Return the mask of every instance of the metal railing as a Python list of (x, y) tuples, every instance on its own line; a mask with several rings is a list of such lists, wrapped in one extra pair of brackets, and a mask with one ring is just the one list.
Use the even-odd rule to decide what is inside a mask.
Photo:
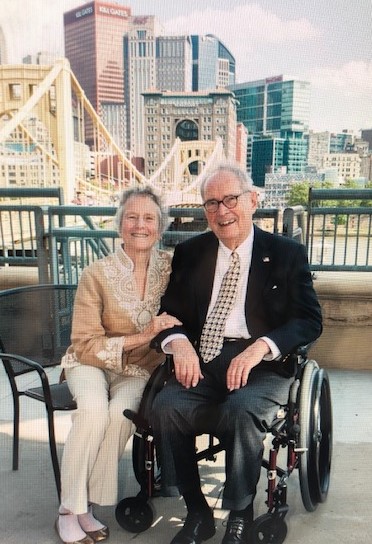
[(44, 210), (39, 206), (35, 206), (25, 205), (21, 206), (13, 205), (2, 205), (0, 208), (0, 266), (37, 266), (39, 273), (39, 283), (46, 283), (48, 276), (48, 254), (45, 241)]
[[(173, 207), (169, 209), (169, 216), (172, 220), (168, 228), (162, 236), (161, 247), (166, 248), (174, 248), (176, 244), (200, 233), (208, 229), (208, 226), (203, 207)], [(254, 221), (260, 225), (264, 229), (274, 233), (278, 233), (279, 225), (279, 210), (275, 208), (269, 209), (258, 208), (254, 215)]]
[(372, 244), (371, 240), (372, 228), (372, 189), (313, 189), (309, 190), (309, 203), (307, 215), (306, 243), (311, 269), (319, 271), (372, 271)]
[[(45, 215), (49, 204), (63, 204), (64, 200), (63, 188), (0, 188), (0, 266), (33, 266), (38, 267), (38, 275), (39, 283), (47, 283), (49, 278), (49, 256), (46, 244), (46, 234)], [(31, 203), (37, 201), (37, 205)]]
[(116, 207), (64, 206), (51, 206), (48, 210), (49, 227), (48, 232), (50, 267), (50, 278), (53, 283), (63, 283), (76, 284), (84, 267), (114, 251), (119, 235), (113, 227), (113, 218), (116, 213)]
[[(0, 205), (0, 266), (38, 266), (39, 283), (76, 284), (84, 267), (115, 250), (119, 236), (113, 225), (113, 218), (116, 213), (116, 207), (63, 206)], [(179, 242), (207, 229), (203, 208), (175, 208), (168, 210), (171, 221), (168, 229), (164, 234), (160, 243), (160, 247), (171, 250)], [(255, 221), (260, 222), (260, 226), (272, 232), (278, 232), (279, 213), (277, 209), (259, 209), (255, 215)]]
[[(5, 204), (12, 204), (15, 202), (8, 202), (8, 200), (13, 201), (17, 200), (22, 204), (29, 204), (29, 200), (37, 199), (37, 205), (40, 205), (41, 200), (45, 204), (54, 204), (56, 203), (60, 205), (64, 204), (64, 193), (62, 187), (48, 188), (35, 188), (19, 187), (11, 188), (0, 188), (0, 203)], [(22, 199), (27, 200), (27, 202), (21, 202)]]
[[(77, 282), (84, 267), (115, 250), (116, 246), (119, 241), (119, 235), (113, 227), (113, 217), (116, 213), (116, 208), (112, 207), (54, 206), (48, 208), (48, 232), (50, 271), (50, 280), (54, 283), (68, 283), (73, 284)], [(170, 223), (160, 242), (160, 248), (172, 250), (176, 244), (207, 229), (207, 225), (203, 208), (179, 208), (175, 207), (169, 209)], [(255, 215), (255, 221), (265, 221), (263, 227), (273, 232), (278, 232), (279, 210), (275, 209), (266, 210), (260, 208)]]
[[(38, 266), (39, 283), (61, 283), (76, 284), (84, 267), (115, 250), (119, 236), (113, 224), (113, 218), (116, 213), (116, 207), (69, 206), (57, 205), (42, 206), (0, 204), (0, 266)], [(278, 209), (258, 209), (253, 219), (261, 228), (293, 238), (307, 246), (311, 270), (372, 271), (372, 249), (371, 245), (372, 213), (372, 190), (339, 190), (311, 189), (307, 214), (302, 206), (285, 208), (280, 226), (281, 214)], [(207, 224), (202, 207), (189, 208), (174, 207), (169, 210), (171, 220), (159, 246), (170, 251), (181, 241), (206, 230)]]
[(304, 241), (306, 232), (305, 213), (305, 210), (303, 206), (298, 205), (286, 208), (283, 213), (282, 231), (282, 235), (288, 237), (293, 238), (303, 245)]

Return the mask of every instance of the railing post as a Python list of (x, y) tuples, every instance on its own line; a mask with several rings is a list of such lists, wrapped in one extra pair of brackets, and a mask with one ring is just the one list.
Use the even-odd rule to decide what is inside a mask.
[[(288, 237), (296, 239), (300, 243), (304, 243), (304, 229), (305, 225), (304, 216), (304, 207), (299, 205), (286, 208), (283, 213), (283, 218), (282, 235)], [(295, 220), (296, 218), (297, 225), (295, 225)]]
[(50, 283), (49, 264), (49, 256), (47, 246), (47, 239), (45, 230), (44, 219), (44, 214), (42, 208), (39, 207), (34, 209), (35, 218), (36, 240), (37, 256), (38, 276), (40, 284), (45, 284)]

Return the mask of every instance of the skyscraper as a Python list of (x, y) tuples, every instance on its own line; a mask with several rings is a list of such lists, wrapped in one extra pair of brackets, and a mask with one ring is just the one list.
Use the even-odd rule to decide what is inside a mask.
[(330, 152), (330, 134), (328, 131), (322, 132), (315, 132), (310, 130), (307, 137), (308, 143), (308, 166), (317, 169), (321, 169), (323, 162), (323, 156)]
[(180, 91), (192, 91), (192, 52), (191, 37), (187, 35), (181, 36), (161, 36), (156, 39), (156, 73), (157, 89), (161, 90)]
[(127, 132), (131, 153), (136, 157), (144, 157), (144, 109), (142, 93), (149, 89), (156, 89), (156, 38), (162, 31), (162, 27), (154, 16), (134, 16), (131, 20), (131, 24), (124, 38), (125, 93), (125, 100), (127, 111)]
[[(109, 131), (116, 136), (118, 145), (124, 149), (127, 143), (125, 139), (125, 127), (123, 127), (124, 111), (124, 75), (123, 36), (127, 33), (130, 26), (131, 8), (114, 3), (110, 3), (94, 0), (64, 14), (65, 54), (69, 61), (72, 69), (90, 102), (106, 124)], [(93, 135), (89, 133), (89, 127), (87, 127), (87, 142), (93, 145)]]
[(209, 34), (204, 36), (195, 35), (191, 35), (192, 45), (193, 65), (192, 90), (197, 91), (210, 90), (218, 88), (224, 88), (235, 83), (235, 59), (231, 53), (223, 43), (214, 35)]

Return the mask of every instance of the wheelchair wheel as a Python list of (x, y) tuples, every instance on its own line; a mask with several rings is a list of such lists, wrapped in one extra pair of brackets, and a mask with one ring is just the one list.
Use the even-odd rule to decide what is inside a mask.
[(121, 527), (129, 532), (138, 534), (147, 530), (152, 524), (154, 515), (152, 509), (147, 500), (140, 497), (129, 497), (120, 501), (116, 507), (115, 512), (115, 516), (118, 523)]
[(268, 513), (260, 516), (255, 520), (251, 528), (249, 541), (253, 544), (282, 544), (286, 538), (287, 532), (287, 525), (283, 519), (274, 513)]
[(330, 388), (328, 375), (324, 370), (319, 368), (316, 362), (310, 360), (306, 364), (301, 381), (299, 408), (299, 415), (300, 433), (299, 448), (306, 450), (300, 454), (299, 467), (300, 486), (302, 499), (305, 508), (310, 512), (314, 511), (319, 503), (325, 502), (329, 490), (332, 449), (332, 414)]

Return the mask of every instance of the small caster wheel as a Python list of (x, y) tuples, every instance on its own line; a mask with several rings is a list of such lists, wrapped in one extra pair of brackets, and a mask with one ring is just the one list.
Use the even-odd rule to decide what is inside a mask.
[(147, 500), (140, 497), (129, 497), (120, 501), (116, 507), (115, 512), (115, 516), (118, 523), (122, 528), (132, 533), (140, 533), (145, 531), (152, 525), (154, 514), (153, 516), (153, 511)]
[(267, 513), (257, 518), (253, 523), (250, 533), (252, 544), (282, 544), (286, 538), (287, 532), (287, 526), (284, 520), (276, 514)]

